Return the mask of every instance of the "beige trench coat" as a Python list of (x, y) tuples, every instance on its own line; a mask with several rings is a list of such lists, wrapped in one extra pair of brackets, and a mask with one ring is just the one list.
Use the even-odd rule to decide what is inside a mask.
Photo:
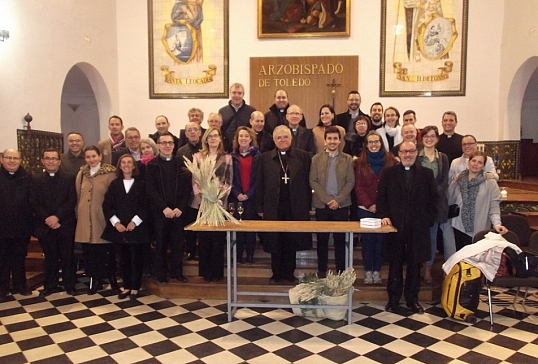
[(107, 222), (105, 220), (102, 207), (103, 200), (110, 184), (116, 177), (115, 168), (108, 164), (103, 163), (98, 171), (91, 177), (88, 165), (83, 166), (77, 175), (76, 181), (77, 201), (77, 205), (76, 209), (77, 215), (77, 223), (75, 235), (75, 242), (84, 243), (112, 243), (101, 238), (102, 234)]

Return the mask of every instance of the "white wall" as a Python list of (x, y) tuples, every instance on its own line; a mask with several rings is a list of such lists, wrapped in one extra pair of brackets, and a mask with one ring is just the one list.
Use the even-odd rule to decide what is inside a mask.
[[(107, 85), (110, 109), (105, 113), (117, 112), (118, 100), (116, 38), (116, 23), (115, 2), (108, 0), (56, 0), (52, 1), (32, 0), (0, 0), (0, 29), (8, 29), (11, 37), (0, 45), (0, 121), (3, 129), (0, 135), (0, 150), (16, 146), (16, 129), (22, 128), (24, 115), (29, 112), (33, 117), (32, 128), (56, 132), (60, 132), (61, 94), (65, 77), (72, 66), (80, 62), (92, 63)], [(90, 42), (85, 41), (84, 37), (90, 37)]]
[[(230, 82), (240, 82), (247, 86), (247, 103), (249, 98), (249, 57), (263, 56), (340, 55), (358, 55), (360, 60), (359, 71), (359, 87), (363, 101), (362, 109), (368, 113), (371, 103), (380, 100), (385, 106), (392, 105), (403, 111), (411, 108), (416, 110), (420, 127), (434, 123), (440, 126), (441, 114), (447, 110), (456, 110), (460, 123), (457, 130), (463, 133), (474, 133), (481, 140), (496, 140), (501, 137), (499, 109), (490, 106), (498, 103), (499, 97), (500, 48), (504, 17), (504, 1), (470, 0), (470, 11), (468, 45), (467, 97), (403, 98), (379, 98), (379, 85), (381, 2), (371, 0), (352, 0), (351, 33), (350, 38), (300, 39), (257, 39), (257, 1), (230, 0)], [(153, 121), (155, 116), (162, 113), (170, 117), (173, 133), (184, 125), (189, 107), (200, 107), (207, 113), (215, 111), (228, 101), (223, 99), (150, 100), (148, 95), (147, 22), (146, 1), (130, 2), (117, 0), (118, 31), (119, 77), (121, 114), (127, 124), (135, 124), (145, 133), (154, 132)], [(272, 104), (272, 100), (267, 100), (267, 108)], [(484, 128), (484, 119), (489, 127)], [(344, 90), (340, 96), (347, 96)]]
[[(502, 40), (501, 64), (499, 82), (499, 92), (498, 113), (501, 119), (505, 121), (502, 128), (499, 132), (499, 138), (512, 139), (519, 139), (522, 102), (528, 82), (538, 66), (538, 2), (531, 0), (511, 0), (505, 2), (504, 19), (504, 26)], [(534, 116), (534, 124), (538, 123), (538, 115)], [(534, 138), (538, 138), (537, 134)]]

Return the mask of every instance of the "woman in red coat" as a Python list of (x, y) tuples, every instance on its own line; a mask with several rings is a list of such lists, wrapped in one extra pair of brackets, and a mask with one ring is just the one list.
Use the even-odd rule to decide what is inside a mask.
[[(376, 131), (372, 131), (366, 136), (365, 145), (359, 157), (355, 162), (355, 191), (357, 198), (357, 203), (358, 207), (357, 212), (359, 219), (364, 218), (370, 218), (374, 217), (377, 210), (376, 205), (376, 197), (379, 180), (384, 169), (395, 164), (394, 156), (386, 151), (380, 135)], [(380, 272), (382, 263), (382, 250), (383, 234), (362, 234), (362, 248), (363, 262), (365, 271), (364, 284), (381, 284), (382, 280)]]

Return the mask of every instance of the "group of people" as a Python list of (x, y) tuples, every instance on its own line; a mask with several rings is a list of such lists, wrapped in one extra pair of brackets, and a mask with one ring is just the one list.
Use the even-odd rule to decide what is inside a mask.
[[(136, 298), (140, 289), (143, 268), (150, 256), (150, 242), (155, 241), (154, 273), (161, 284), (172, 278), (184, 283), (183, 260), (199, 260), (199, 274), (207, 283), (223, 279), (225, 235), (220, 232), (194, 232), (184, 230), (185, 226), (196, 221), (202, 193), (184, 164), (185, 159), (198, 163), (207, 158), (215, 162), (215, 175), (223, 189), (230, 189), (221, 204), (242, 203), (242, 219), (305, 221), (314, 216), (319, 221), (343, 221), (371, 217), (382, 218), (382, 224), (395, 226), (398, 232), (389, 234), (361, 234), (365, 284), (382, 284), (381, 270), (384, 239), (389, 262), (387, 311), (396, 311), (403, 293), (408, 307), (415, 313), (424, 312), (418, 301), (422, 265), (425, 282), (431, 282), (431, 269), (437, 246), (437, 230), (442, 229), (445, 259), (469, 243), (476, 232), (493, 226), (500, 234), (507, 231), (500, 221), (498, 177), (491, 159), (478, 150), (474, 136), (456, 134), (457, 115), (450, 110), (442, 116), (442, 134), (434, 124), (418, 130), (414, 110), (405, 110), (401, 126), (399, 110), (375, 102), (368, 115), (361, 111), (360, 92), (350, 90), (347, 100), (348, 110), (338, 115), (328, 103), (320, 107), (318, 125), (311, 129), (307, 128), (300, 105), (289, 105), (287, 92), (279, 89), (274, 96), (274, 103), (265, 114), (245, 104), (243, 85), (235, 83), (230, 87), (231, 99), (227, 105), (208, 116), (208, 130), (202, 128), (203, 112), (196, 108), (188, 110), (189, 120), (176, 138), (169, 130), (170, 124), (165, 115), (155, 118), (156, 132), (143, 140), (135, 127), (124, 129), (122, 118), (115, 115), (109, 118), (110, 135), (95, 146), (84, 147), (84, 137), (75, 131), (67, 135), (68, 152), (60, 155), (56, 150), (44, 150), (42, 158), (44, 172), (30, 177), (21, 167), (21, 153), (10, 148), (3, 153), (0, 175), (0, 197), (5, 215), (0, 220), (0, 301), (8, 295), (10, 271), (13, 278), (12, 292), (27, 293), (24, 270), (24, 259), (31, 234), (37, 237), (45, 254), (45, 284), (42, 296), (59, 291), (58, 273), (61, 265), (63, 288), (74, 295), (75, 273), (73, 261), (73, 241), (82, 244), (86, 274), (90, 277), (89, 294), (96, 293), (107, 279), (120, 298)], [(296, 251), (312, 248), (312, 233), (258, 233), (264, 251), (271, 254), (272, 283), (283, 281), (295, 284)], [(237, 233), (239, 262), (253, 263), (257, 233)], [(324, 277), (328, 272), (329, 233), (317, 235), (318, 277)], [(345, 236), (337, 233), (333, 235), (336, 271), (345, 270)], [(116, 259), (119, 255), (123, 287), (120, 291), (116, 278)], [(460, 215), (448, 217), (449, 204), (460, 206)], [(405, 284), (403, 278), (404, 264), (407, 268)]]

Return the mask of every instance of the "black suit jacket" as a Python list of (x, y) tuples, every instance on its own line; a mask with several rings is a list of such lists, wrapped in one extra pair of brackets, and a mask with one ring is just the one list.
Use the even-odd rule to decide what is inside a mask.
[[(106, 226), (102, 235), (103, 239), (117, 243), (140, 243), (149, 242), (148, 230), (147, 230), (149, 210), (149, 203), (146, 191), (145, 182), (138, 177), (135, 177), (134, 182), (127, 194), (122, 178), (118, 178), (111, 182), (105, 196), (102, 207), (106, 222)], [(115, 215), (125, 227), (127, 226), (134, 216), (138, 216), (143, 222), (133, 230), (121, 233), (108, 221)]]
[[(348, 132), (349, 134), (349, 124), (351, 120), (351, 115), (349, 114), (349, 110), (345, 111), (347, 112), (341, 113), (336, 115), (336, 124), (343, 127), (345, 130), (347, 135)], [(359, 116), (364, 115), (369, 116), (363, 112), (359, 109)], [(354, 131), (354, 126), (353, 129)]]
[[(35, 218), (35, 226), (34, 235), (39, 239), (46, 237), (47, 234), (53, 230), (44, 223), (46, 218), (53, 215), (57, 217), (61, 226), (57, 231), (64, 236), (73, 236), (75, 231), (76, 224), (75, 209), (77, 198), (75, 184), (75, 175), (58, 170), (53, 178), (49, 176), (49, 173), (44, 172), (33, 175), (33, 181), (30, 195), (30, 199)], [(51, 182), (51, 178), (55, 181)]]
[(298, 126), (296, 135), (294, 136), (292, 131), (292, 146), (297, 149), (302, 149), (300, 150), (306, 151), (312, 158), (316, 153), (316, 146), (314, 140), (313, 133), (312, 135), (312, 130), (301, 126)]
[(429, 228), (434, 224), (437, 216), (437, 206), (438, 196), (436, 184), (432, 170), (415, 163), (412, 167), (413, 177), (410, 190), (406, 190), (406, 180), (404, 167), (400, 164), (385, 169), (380, 178), (376, 202), (377, 206), (377, 217), (382, 218), (390, 218), (392, 224), (398, 231), (394, 233), (387, 234), (387, 246), (391, 258), (405, 256), (410, 262), (424, 262), (431, 259), (430, 238)]

